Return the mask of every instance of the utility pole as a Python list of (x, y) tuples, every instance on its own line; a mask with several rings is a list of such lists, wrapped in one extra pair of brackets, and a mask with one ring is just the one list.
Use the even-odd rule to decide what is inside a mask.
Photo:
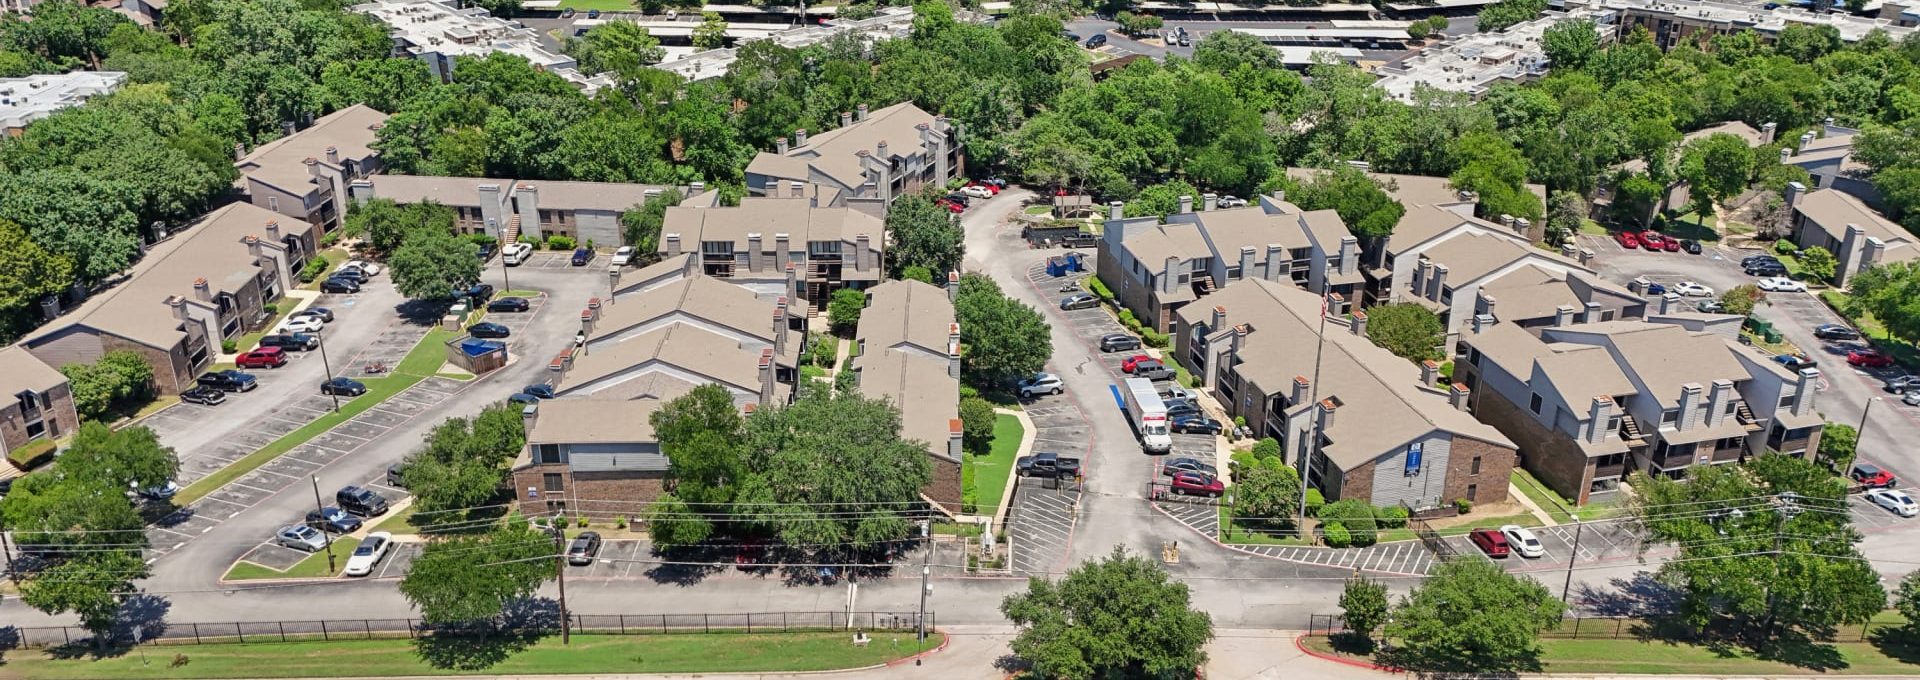
[(325, 528), (324, 506), (318, 485), (317, 474), (310, 477), (316, 503), (316, 510), (320, 512), (323, 525), (320, 530), (322, 534), (329, 563), (329, 573), (331, 574), (337, 571), (332, 544), (331, 536)]
[[(1307, 524), (1307, 492), (1310, 487), (1310, 474), (1312, 458), (1316, 450), (1319, 431), (1320, 413), (1311, 409), (1308, 413), (1308, 424), (1297, 468), (1301, 488), (1298, 507), (1299, 519), (1295, 530), (1298, 537), (1305, 538)], [(1327, 280), (1323, 274), (1320, 292), (1322, 306), (1316, 343), (1313, 376), (1310, 385), (1310, 403), (1317, 407), (1319, 400), (1322, 361), (1325, 342), (1326, 322), (1330, 305)], [(1281, 452), (1284, 461), (1285, 452)], [(1302, 405), (1294, 404), (1296, 408)]]
[(3, 526), (0, 526), (0, 552), (4, 552), (9, 578), (13, 583), (18, 584), (19, 578), (14, 563), (11, 547), (7, 537), (7, 532)]
[[(926, 623), (925, 619), (927, 598), (930, 591), (930, 560), (933, 549), (930, 539), (930, 520), (923, 520), (921, 526), (921, 533), (927, 549), (923, 562), (918, 614), (916, 618), (917, 644), (916, 651), (923, 651), (924, 643), (926, 636)], [(921, 665), (921, 660), (917, 655), (915, 661), (916, 666)]]
[[(325, 347), (324, 337), (317, 332), (313, 335), (316, 339), (321, 354), (326, 375), (329, 381), (333, 380), (334, 375), (330, 367), (330, 362)], [(339, 396), (336, 390), (329, 388), (328, 391), (333, 401), (333, 409), (336, 414), (340, 411), (340, 407)], [(316, 486), (316, 496), (318, 494)]]
[(554, 535), (556, 550), (556, 560), (558, 567), (559, 606), (562, 619), (562, 635), (563, 645), (570, 644), (570, 616), (567, 605), (565, 583), (566, 558), (565, 551), (564, 525), (556, 524), (554, 530)]
[(1577, 558), (1584, 526), (1576, 517), (1575, 524), (1576, 530), (1563, 587), (1563, 602), (1570, 606), (1570, 588), (1575, 562)]

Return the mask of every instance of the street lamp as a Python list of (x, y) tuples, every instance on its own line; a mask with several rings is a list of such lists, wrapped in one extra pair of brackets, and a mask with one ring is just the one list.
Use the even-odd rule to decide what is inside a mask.
[[(324, 336), (317, 332), (313, 335), (317, 340), (318, 347), (323, 361), (323, 367), (326, 373), (327, 383), (323, 383), (323, 385), (331, 382), (334, 377), (330, 367), (330, 363), (325, 348)], [(337, 414), (340, 410), (340, 404), (337, 391), (329, 388), (327, 391), (332, 398), (333, 402), (333, 409)]]
[(331, 536), (325, 528), (326, 519), (325, 508), (318, 485), (317, 474), (311, 478), (317, 509), (323, 526), (319, 529), (322, 534), (329, 563), (329, 574), (337, 572)]

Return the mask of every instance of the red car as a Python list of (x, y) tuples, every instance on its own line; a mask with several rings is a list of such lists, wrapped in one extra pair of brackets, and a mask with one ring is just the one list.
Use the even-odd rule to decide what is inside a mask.
[(1849, 472), (1850, 478), (1855, 482), (1868, 488), (1892, 488), (1899, 482), (1893, 474), (1870, 463), (1861, 462), (1855, 464)]
[(1662, 236), (1662, 249), (1668, 252), (1677, 252), (1681, 251), (1683, 247), (1681, 242), (1677, 239), (1670, 237)]
[(1637, 249), (1639, 246), (1639, 240), (1633, 232), (1622, 231), (1616, 234), (1616, 238), (1622, 248), (1627, 249)]
[(1667, 239), (1662, 235), (1657, 232), (1650, 230), (1646, 230), (1637, 235), (1639, 240), (1644, 247), (1649, 250), (1662, 250)]
[(1181, 472), (1172, 478), (1171, 487), (1174, 492), (1191, 495), (1202, 495), (1217, 498), (1224, 494), (1225, 484), (1218, 479), (1196, 472)]
[(996, 195), (1001, 192), (1001, 187), (994, 184), (979, 182), (976, 181), (969, 184), (968, 186), (972, 186), (981, 187)]
[(1847, 362), (1851, 365), (1858, 367), (1881, 368), (1892, 366), (1894, 362), (1890, 356), (1874, 350), (1853, 350), (1848, 353)]
[(1153, 357), (1143, 354), (1139, 354), (1125, 358), (1121, 364), (1121, 370), (1125, 373), (1131, 374), (1136, 370), (1140, 362), (1147, 361), (1151, 361)]
[(280, 347), (264, 347), (241, 354), (236, 358), (236, 365), (240, 368), (276, 368), (284, 365), (288, 362), (286, 355)]
[(1492, 557), (1497, 558), (1504, 558), (1510, 555), (1511, 550), (1506, 538), (1501, 532), (1491, 529), (1479, 529), (1471, 532), (1469, 538), (1471, 542)]
[(962, 213), (965, 209), (964, 207), (956, 203), (943, 199), (936, 201), (936, 204), (942, 206), (950, 212), (955, 214)]

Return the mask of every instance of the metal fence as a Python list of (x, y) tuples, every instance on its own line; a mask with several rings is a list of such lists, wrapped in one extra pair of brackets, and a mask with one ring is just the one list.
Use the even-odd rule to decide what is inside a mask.
[[(847, 630), (912, 632), (918, 620), (916, 612), (810, 612), (783, 612), (692, 614), (573, 614), (569, 618), (574, 633), (637, 635), (646, 634), (728, 634), (809, 632)], [(473, 631), (461, 628), (435, 628), (418, 619), (352, 619), (344, 620), (204, 623), (151, 623), (115, 635), (114, 642), (148, 645), (181, 645), (416, 638), (425, 635), (464, 635)], [(90, 630), (70, 627), (11, 628), (12, 647), (53, 647), (90, 642), (94, 636)], [(559, 634), (558, 616), (534, 625), (501, 626), (486, 629), (487, 634)], [(926, 612), (927, 628), (935, 627), (934, 612)]]
[[(1605, 617), (1591, 617), (1569, 616), (1553, 627), (1540, 631), (1539, 636), (1544, 639), (1576, 639), (1611, 640), (1622, 639), (1653, 640), (1684, 639), (1690, 636), (1691, 628), (1678, 621), (1659, 618)], [(1863, 625), (1843, 625), (1838, 627), (1830, 640), (1834, 642), (1862, 642), (1870, 640), (1874, 631), (1895, 626), (1893, 624), (1869, 622)], [(1308, 636), (1326, 636), (1346, 631), (1343, 616), (1336, 614), (1313, 614), (1309, 616)]]

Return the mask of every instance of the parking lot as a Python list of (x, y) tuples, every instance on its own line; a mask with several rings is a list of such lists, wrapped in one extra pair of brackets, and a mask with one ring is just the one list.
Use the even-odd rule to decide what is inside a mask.
[[(246, 553), (240, 560), (279, 570), (287, 570), (313, 553), (278, 545), (272, 536), (261, 537), (261, 544)], [(404, 542), (392, 545), (371, 576), (402, 575), (405, 567), (417, 555), (417, 551), (403, 555)], [(377, 479), (364, 481), (358, 485), (372, 490), (389, 501), (396, 509), (400, 503), (412, 495), (404, 489), (386, 485), (383, 475)], [(363, 518), (365, 525), (352, 535), (362, 538), (374, 531), (389, 530), (378, 525), (391, 515), (392, 511), (387, 514), (372, 518)], [(305, 513), (287, 517), (285, 524), (299, 524), (305, 522)], [(343, 565), (348, 554), (336, 548), (335, 555)], [(332, 540), (337, 541), (341, 538), (336, 535)]]
[(1046, 575), (1065, 566), (1060, 563), (1067, 554), (1076, 520), (1081, 493), (1073, 481), (1030, 478), (1016, 479), (1014, 498), (1007, 520), (1007, 529), (1012, 570), (1019, 575)]
[(572, 251), (537, 251), (528, 255), (522, 263), (511, 267), (523, 269), (557, 269), (576, 268), (583, 271), (604, 273), (611, 262), (611, 255), (605, 253), (595, 252), (592, 260), (583, 265), (572, 265)]

